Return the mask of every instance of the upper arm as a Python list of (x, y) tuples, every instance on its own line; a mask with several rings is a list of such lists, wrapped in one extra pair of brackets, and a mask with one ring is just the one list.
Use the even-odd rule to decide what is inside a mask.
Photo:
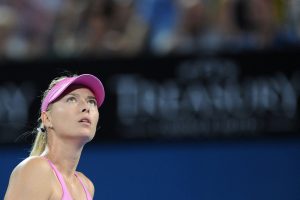
[(49, 184), (50, 177), (49, 168), (43, 159), (39, 158), (28, 158), (19, 164), (13, 171), (10, 177), (9, 183), (4, 199), (7, 200), (24, 199), (22, 200), (37, 199), (48, 199), (51, 195), (51, 188)]

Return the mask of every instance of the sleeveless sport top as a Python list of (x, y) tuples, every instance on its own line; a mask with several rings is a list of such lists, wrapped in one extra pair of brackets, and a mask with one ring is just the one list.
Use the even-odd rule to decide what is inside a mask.
[[(63, 192), (62, 200), (72, 200), (72, 198), (68, 190), (65, 182), (62, 175), (58, 170), (56, 167), (49, 159), (45, 158), (48, 162), (55, 173), (61, 185)], [(78, 179), (84, 190), (86, 195), (86, 199), (88, 200), (92, 200), (91, 196), (85, 185), (83, 183), (79, 176), (78, 176), (76, 172), (75, 171), (75, 175), (77, 179)]]

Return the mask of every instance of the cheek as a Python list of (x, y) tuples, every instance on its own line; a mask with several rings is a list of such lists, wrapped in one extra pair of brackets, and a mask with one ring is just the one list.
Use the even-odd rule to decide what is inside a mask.
[(94, 111), (90, 114), (92, 114), (91, 117), (93, 121), (93, 122), (95, 125), (96, 127), (99, 119), (99, 114), (98, 110), (95, 111)]
[(99, 118), (99, 112), (97, 110), (94, 115), (94, 119), (96, 123), (98, 122)]
[(66, 110), (62, 108), (58, 108), (54, 110), (53, 111), (53, 125), (60, 126), (66, 124), (70, 121), (72, 120), (65, 120), (67, 119), (71, 119), (72, 115)]

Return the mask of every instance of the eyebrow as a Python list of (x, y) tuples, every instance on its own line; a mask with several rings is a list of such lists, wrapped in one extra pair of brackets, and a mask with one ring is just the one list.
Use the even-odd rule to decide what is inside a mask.
[[(80, 95), (76, 93), (72, 93), (74, 92), (67, 94), (68, 95), (79, 97)], [(87, 99), (95, 99), (96, 101), (96, 97), (94, 96), (88, 96)]]

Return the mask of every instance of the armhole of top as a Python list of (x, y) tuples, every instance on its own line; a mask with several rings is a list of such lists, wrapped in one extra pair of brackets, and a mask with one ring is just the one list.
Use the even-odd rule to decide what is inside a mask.
[(86, 194), (86, 198), (89, 200), (93, 200), (92, 199), (91, 195), (87, 187), (84, 183), (80, 177), (77, 172), (75, 172), (75, 176), (77, 177), (83, 188)]

